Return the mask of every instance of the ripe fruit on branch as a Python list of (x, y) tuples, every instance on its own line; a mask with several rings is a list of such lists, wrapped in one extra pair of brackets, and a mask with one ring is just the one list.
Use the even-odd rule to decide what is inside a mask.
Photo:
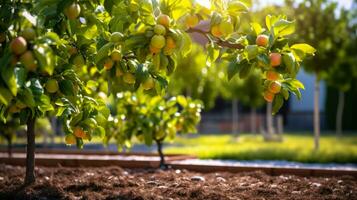
[(162, 25), (166, 27), (167, 28), (169, 27), (170, 23), (170, 17), (168, 15), (162, 14), (158, 16), (157, 19), (157, 23)]
[(26, 51), (27, 47), (27, 43), (25, 39), (22, 37), (20, 36), (16, 38), (11, 41), (10, 48), (11, 52), (15, 53), (16, 55), (20, 55), (24, 53)]
[(68, 19), (73, 20), (77, 18), (80, 14), (81, 8), (79, 7), (81, 6), (75, 3), (74, 3), (72, 4), (66, 8), (64, 12)]
[(149, 51), (153, 54), (156, 54), (160, 52), (161, 50), (161, 49), (153, 47), (151, 44), (149, 48), (151, 50)]
[(112, 51), (111, 55), (111, 59), (114, 61), (120, 61), (122, 58), (121, 52), (118, 50), (116, 49)]
[(271, 53), (270, 56), (270, 63), (272, 67), (276, 67), (280, 65), (281, 63), (281, 54), (277, 53)]
[(75, 56), (73, 60), (73, 64), (77, 67), (82, 67), (85, 63), (83, 56), (80, 54), (79, 54)]
[(196, 14), (189, 14), (191, 15), (187, 15), (185, 19), (185, 25), (189, 28), (195, 27), (199, 22), (199, 20)]
[(274, 99), (275, 95), (269, 91), (265, 91), (264, 94), (264, 98), (266, 101), (271, 103)]
[(21, 35), (28, 41), (31, 40), (35, 39), (36, 35), (36, 33), (34, 29), (32, 28), (27, 28), (23, 30)]
[(33, 52), (28, 50), (29, 51), (27, 51), (21, 55), (20, 60), (23, 65), (24, 65), (27, 70), (31, 71), (35, 71), (37, 67), (37, 64), (35, 59), (34, 56)]
[(161, 35), (154, 35), (151, 39), (150, 46), (151, 46), (155, 48), (160, 49), (164, 47), (166, 42), (165, 37)]
[(148, 90), (152, 89), (155, 85), (155, 80), (154, 82), (153, 78), (150, 77), (148, 78), (144, 81), (142, 85), (144, 90)]
[(266, 47), (268, 44), (269, 40), (268, 36), (264, 35), (258, 35), (256, 39), (256, 44), (259, 46)]
[(120, 42), (123, 40), (124, 36), (122, 33), (118, 32), (114, 32), (111, 34), (110, 41), (115, 43)]
[(136, 77), (132, 74), (128, 72), (124, 74), (123, 77), (124, 82), (128, 84), (135, 84), (135, 80), (136, 82), (135, 78)]
[(280, 78), (280, 74), (278, 72), (272, 71), (267, 71), (266, 74), (266, 79), (271, 81), (275, 81), (279, 79)]
[(74, 135), (79, 138), (81, 138), (85, 137), (86, 133), (84, 131), (81, 127), (75, 127), (74, 131)]
[(269, 91), (274, 94), (276, 94), (280, 92), (281, 88), (281, 83), (276, 81), (272, 82), (271, 82), (269, 86)]
[(74, 135), (70, 134), (71, 135), (66, 135), (65, 139), (65, 143), (68, 145), (72, 145), (76, 144), (76, 137)]
[(47, 92), (52, 93), (56, 93), (58, 91), (59, 87), (57, 80), (53, 79), (51, 79), (46, 82), (46, 86), (45, 87)]
[(216, 37), (221, 37), (223, 34), (220, 29), (219, 26), (220, 25), (215, 25), (211, 27), (211, 34)]
[(219, 29), (222, 34), (224, 35), (222, 36), (227, 36), (231, 34), (232, 32), (233, 34), (234, 29), (233, 24), (230, 22), (226, 21), (222, 21), (219, 25)]
[(176, 43), (172, 37), (168, 36), (166, 39), (166, 46), (168, 49), (172, 49), (176, 48)]
[(109, 70), (113, 67), (114, 63), (112, 59), (108, 58), (107, 58), (104, 63), (104, 68), (107, 70)]
[(163, 25), (157, 24), (156, 26), (155, 24), (154, 31), (155, 33), (159, 35), (165, 35), (166, 33), (166, 29)]
[(69, 48), (68, 51), (71, 56), (77, 54), (78, 52), (77, 48), (72, 46), (72, 47)]

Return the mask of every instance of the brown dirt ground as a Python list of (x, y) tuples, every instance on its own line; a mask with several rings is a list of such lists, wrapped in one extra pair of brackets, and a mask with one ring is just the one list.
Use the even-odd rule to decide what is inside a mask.
[(89, 168), (74, 168), (60, 167), (52, 168), (40, 167), (36, 168), (37, 182), (34, 184), (24, 189), (20, 189), (25, 171), (23, 167), (4, 165), (0, 163), (0, 199), (82, 199), (139, 200), (180, 199), (202, 199), (206, 200), (245, 199), (312, 199), (316, 200), (321, 199), (357, 199), (357, 180), (351, 176), (331, 177), (310, 177), (310, 178), (288, 175), (274, 176), (270, 176), (260, 172), (240, 173), (236, 174), (228, 173), (213, 173), (205, 174), (181, 170), (138, 170), (124, 169), (117, 167)]

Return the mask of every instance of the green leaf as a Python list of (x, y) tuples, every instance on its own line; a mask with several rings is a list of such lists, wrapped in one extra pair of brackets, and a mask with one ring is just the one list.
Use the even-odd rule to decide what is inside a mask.
[(65, 95), (70, 96), (74, 96), (74, 87), (72, 81), (68, 80), (63, 80), (59, 82), (59, 87), (61, 92)]
[(0, 88), (0, 102), (7, 106), (9, 105), (13, 97), (11, 93), (8, 89), (1, 87)]
[(259, 49), (257, 45), (247, 45), (245, 49), (245, 51), (247, 55), (248, 60), (252, 60), (252, 59), (256, 58), (259, 52)]
[(152, 133), (148, 131), (144, 131), (144, 141), (147, 146), (151, 146), (153, 141), (152, 134)]
[(32, 93), (35, 97), (40, 97), (44, 92), (44, 90), (39, 80), (34, 78), (30, 80), (31, 85), (29, 86), (31, 87), (29, 87)]
[(294, 87), (298, 89), (301, 89), (299, 88), (304, 89), (305, 89), (304, 85), (298, 80), (296, 79), (294, 79), (290, 81), (290, 84)]
[(9, 66), (3, 66), (0, 71), (1, 75), (1, 76), (8, 87), (13, 96), (16, 96), (17, 94), (17, 83), (15, 74), (14, 69), (13, 67)]
[(289, 54), (283, 54), (283, 61), (286, 67), (287, 67), (287, 71), (291, 74), (295, 75), (296, 71), (295, 73), (295, 58), (292, 53), (287, 53)]
[(43, 93), (40, 97), (40, 101), (38, 102), (37, 103), (39, 109), (42, 113), (46, 113), (45, 112), (54, 110), (53, 106), (52, 106), (50, 97), (44, 94)]
[(29, 107), (31, 107), (31, 108), (35, 106), (35, 102), (34, 97), (31, 90), (28, 88), (24, 88), (23, 90), (19, 91), (18, 96), (19, 100), (23, 103)]
[(311, 54), (313, 55), (316, 51), (316, 49), (309, 45), (304, 43), (300, 43), (302, 44), (295, 44), (290, 47), (292, 49), (299, 50), (305, 53), (306, 54)]
[(229, 1), (227, 10), (229, 13), (230, 14), (234, 16), (240, 13), (241, 12), (246, 12), (248, 11), (248, 7), (242, 2), (235, 0), (231, 1)]
[(236, 62), (238, 61), (231, 61), (228, 66), (227, 70), (228, 78), (229, 81), (238, 73), (240, 68), (238, 67), (240, 67), (238, 63)]
[(177, 96), (177, 102), (183, 107), (187, 107), (188, 102), (187, 101), (187, 100), (184, 96), (180, 95), (181, 96)]
[(276, 95), (273, 102), (272, 109), (273, 114), (276, 114), (280, 109), (282, 107), (284, 102), (283, 97), (283, 96), (279, 94), (277, 95)]
[(253, 68), (251, 64), (247, 63), (243, 65), (242, 66), (239, 72), (239, 77), (242, 79), (247, 78), (250, 73), (252, 68)]
[(99, 126), (98, 126), (94, 129), (93, 134), (93, 136), (101, 138), (104, 138), (106, 133), (105, 129), (103, 127)]
[(253, 22), (255, 23), (251, 23), (251, 27), (255, 34), (258, 35), (262, 33), (263, 29), (260, 24)]
[(95, 63), (97, 63), (103, 59), (107, 57), (108, 57), (109, 53), (109, 52), (114, 45), (112, 42), (110, 42), (106, 44), (100, 48), (95, 56)]
[(274, 22), (273, 28), (274, 36), (277, 37), (282, 37), (288, 35), (289, 35), (295, 32), (295, 22), (289, 21), (282, 19), (280, 19), (280, 20), (275, 23)]
[(26, 70), (23, 68), (15, 68), (15, 74), (17, 85), (17, 87), (23, 87), (25, 84), (27, 76)]

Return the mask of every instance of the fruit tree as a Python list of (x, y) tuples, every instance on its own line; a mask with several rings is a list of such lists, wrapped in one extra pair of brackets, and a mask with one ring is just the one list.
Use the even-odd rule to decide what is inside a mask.
[[(0, 49), (0, 118), (5, 122), (10, 112), (22, 122), (27, 124), (27, 168), (25, 181), (26, 185), (34, 182), (34, 125), (37, 117), (47, 114), (55, 115), (63, 122), (67, 143), (82, 146), (84, 141), (92, 136), (105, 134), (105, 120), (98, 120), (108, 118), (109, 112), (100, 98), (93, 98), (80, 75), (82, 69), (95, 68), (105, 77), (110, 93), (115, 94), (122, 91), (133, 90), (142, 90), (151, 95), (163, 95), (168, 82), (168, 76), (173, 73), (176, 66), (177, 55), (187, 55), (191, 48), (191, 40), (188, 33), (197, 32), (209, 41), (207, 47), (207, 64), (218, 59), (230, 62), (228, 73), (229, 79), (238, 73), (243, 79), (255, 68), (260, 69), (265, 75), (269, 70), (281, 74), (273, 87), (270, 80), (266, 80), (265, 95), (267, 100), (273, 102), (273, 112), (277, 111), (289, 96), (289, 92), (300, 95), (299, 89), (304, 87), (295, 77), (301, 62), (307, 55), (311, 55), (316, 51), (308, 44), (291, 44), (288, 36), (294, 33), (295, 29), (294, 21), (290, 21), (284, 16), (267, 16), (265, 25), (240, 20), (240, 16), (249, 11), (250, 2), (246, 0), (235, 0), (229, 1), (213, 0), (209, 9), (189, 0), (178, 1), (174, 0), (151, 1), (147, 0), (101, 0), (97, 1), (81, 0), (30, 0), (26, 1), (6, 0), (1, 2), (0, 11), (1, 44)], [(209, 30), (198, 28), (194, 25), (203, 22), (209, 23)], [(250, 30), (240, 29), (244, 25), (250, 25)], [(266, 76), (260, 77), (265, 80)]]

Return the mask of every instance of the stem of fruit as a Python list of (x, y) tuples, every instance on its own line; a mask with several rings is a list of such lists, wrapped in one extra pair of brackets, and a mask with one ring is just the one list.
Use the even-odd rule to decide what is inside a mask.
[(26, 173), (24, 183), (25, 186), (29, 185), (35, 182), (35, 176), (34, 172), (35, 162), (35, 124), (36, 118), (30, 116), (27, 121), (27, 143), (26, 154), (27, 152), (26, 159)]
[[(215, 42), (218, 46), (231, 48), (234, 49), (244, 49), (245, 47), (241, 44), (230, 43), (230, 42), (222, 40), (223, 39), (218, 38), (217, 37)], [(205, 37), (210, 41), (211, 40), (208, 36), (209, 32), (207, 32), (203, 30), (195, 28), (191, 28), (186, 31), (186, 32), (191, 33), (197, 33), (201, 34)]]

